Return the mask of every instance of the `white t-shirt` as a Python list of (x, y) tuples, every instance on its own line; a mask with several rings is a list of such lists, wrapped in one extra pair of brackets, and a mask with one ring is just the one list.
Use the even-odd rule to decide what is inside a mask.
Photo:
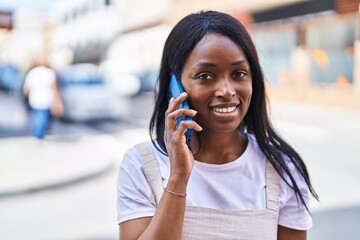
[[(266, 194), (265, 189), (266, 181), (265, 176), (266, 158), (260, 149), (254, 137), (248, 135), (249, 143), (244, 153), (237, 159), (229, 163), (219, 165), (211, 164), (195, 161), (193, 170), (188, 182), (186, 204), (188, 206), (196, 206), (224, 210), (245, 210), (266, 209)], [(125, 154), (119, 170), (117, 195), (118, 223), (137, 218), (153, 216), (155, 211), (155, 199), (143, 173), (143, 166), (140, 155), (134, 146)], [(279, 219), (278, 224), (289, 228), (301, 230), (309, 230), (312, 226), (312, 220), (311, 216), (300, 202), (298, 203), (294, 191), (281, 179), (281, 190), (279, 202)], [(159, 165), (164, 187), (166, 185), (169, 177), (170, 163), (168, 157), (161, 153), (153, 146), (154, 151)], [(289, 162), (291, 172), (306, 200), (308, 203), (308, 189), (306, 184), (293, 165)]]
[(29, 103), (32, 108), (39, 109), (46, 109), (50, 108), (54, 98), (53, 91), (52, 87), (56, 79), (55, 73), (52, 69), (45, 67), (39, 66), (41, 67), (36, 67), (29, 71), (27, 75), (25, 80), (25, 84), (29, 87)]

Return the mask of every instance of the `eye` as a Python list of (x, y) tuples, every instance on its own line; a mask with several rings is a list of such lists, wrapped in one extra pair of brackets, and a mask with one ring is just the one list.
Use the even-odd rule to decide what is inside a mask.
[(235, 72), (233, 75), (233, 78), (242, 78), (246, 76), (246, 72), (242, 71), (237, 71), (239, 72)]
[(203, 80), (208, 80), (212, 79), (212, 76), (211, 75), (206, 73), (201, 73), (203, 74), (199, 74), (197, 77), (198, 79)]

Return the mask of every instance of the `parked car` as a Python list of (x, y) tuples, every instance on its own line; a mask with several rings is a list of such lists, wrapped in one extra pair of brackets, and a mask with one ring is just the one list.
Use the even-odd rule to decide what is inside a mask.
[(103, 78), (99, 75), (97, 66), (93, 64), (74, 64), (59, 72), (58, 75), (60, 91), (64, 106), (64, 112), (63, 119), (75, 121), (85, 121), (118, 118), (127, 114), (130, 110), (129, 99), (120, 97), (110, 88), (106, 84)]
[(24, 77), (21, 71), (15, 66), (8, 64), (1, 64), (0, 67), (0, 88), (6, 91), (12, 92), (21, 91), (22, 86), (24, 79)]
[(158, 76), (158, 71), (154, 70), (150, 71), (143, 72), (140, 76), (141, 85), (140, 90), (142, 92), (150, 92), (155, 90), (156, 83)]
[(141, 83), (139, 78), (136, 74), (129, 72), (125, 71), (119, 67), (119, 63), (110, 60), (106, 60), (100, 64), (99, 68), (101, 76), (103, 76), (105, 80), (118, 95), (130, 97), (135, 96), (140, 92)]

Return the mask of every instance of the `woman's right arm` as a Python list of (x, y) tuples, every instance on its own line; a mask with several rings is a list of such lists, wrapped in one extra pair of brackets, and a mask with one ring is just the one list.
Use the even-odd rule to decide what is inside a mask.
[[(171, 165), (170, 172), (170, 176), (166, 188), (174, 193), (186, 194), (188, 180), (193, 167), (194, 161), (193, 155), (186, 144), (185, 134), (187, 127), (198, 131), (203, 130), (195, 121), (183, 121), (176, 130), (176, 119), (182, 115), (195, 116), (196, 111), (191, 110), (177, 109), (181, 103), (187, 98), (187, 94), (182, 94), (176, 99), (172, 99), (169, 104), (169, 107), (166, 113), (166, 119), (165, 142)], [(120, 240), (146, 239), (176, 239), (181, 239), (186, 203), (186, 197), (164, 191), (160, 202), (156, 209), (153, 217), (148, 217), (129, 220), (120, 224)]]
[[(164, 191), (163, 195), (153, 217), (147, 217), (130, 220), (120, 224), (120, 239), (123, 240), (146, 239), (181, 239), (182, 229), (185, 209), (186, 199), (185, 197), (172, 194)], [(185, 193), (187, 182), (180, 179), (176, 180), (175, 177), (171, 179), (170, 178), (166, 188), (179, 193)]]

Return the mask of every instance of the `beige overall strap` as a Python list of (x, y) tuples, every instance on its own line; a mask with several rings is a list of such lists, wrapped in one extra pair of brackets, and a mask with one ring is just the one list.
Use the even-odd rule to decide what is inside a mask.
[(278, 212), (279, 206), (279, 202), (278, 204), (279, 199), (280, 189), (280, 177), (278, 173), (276, 171), (271, 163), (272, 162), (267, 161), (266, 166), (266, 181), (267, 205), (267, 209), (273, 210), (277, 212)]
[(140, 154), (142, 158), (144, 170), (145, 177), (152, 191), (155, 198), (156, 204), (157, 205), (159, 204), (161, 197), (163, 193), (163, 187), (162, 180), (159, 167), (154, 153), (150, 142), (142, 142), (144, 143), (137, 144), (136, 147)]

